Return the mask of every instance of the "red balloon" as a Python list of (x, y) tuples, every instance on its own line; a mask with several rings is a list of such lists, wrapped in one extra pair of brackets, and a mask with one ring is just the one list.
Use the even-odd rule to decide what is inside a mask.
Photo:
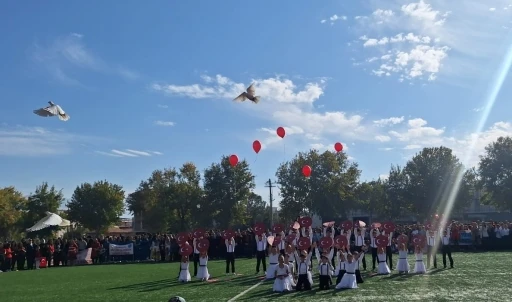
[(334, 147), (337, 152), (341, 152), (343, 149), (343, 145), (341, 143), (337, 142), (338, 143), (335, 143)]
[(284, 138), (285, 136), (285, 129), (282, 127), (278, 127), (276, 132), (279, 137)]
[(238, 162), (239, 161), (238, 156), (233, 154), (233, 156), (232, 154), (229, 158), (229, 162), (232, 167), (236, 166)]
[(311, 175), (312, 170), (310, 166), (309, 165), (305, 165), (302, 169), (302, 172), (305, 177), (310, 177)]
[(261, 149), (261, 147), (262, 147), (260, 142), (258, 141), (260, 140), (255, 140), (253, 143), (253, 150), (258, 154)]

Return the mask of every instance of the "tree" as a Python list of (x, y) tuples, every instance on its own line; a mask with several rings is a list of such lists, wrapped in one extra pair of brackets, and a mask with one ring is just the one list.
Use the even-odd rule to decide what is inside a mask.
[(478, 171), (481, 179), (480, 181), (483, 188), (483, 202), (487, 204), (491, 204), (502, 210), (512, 210), (512, 137), (499, 137), (496, 141), (490, 144), (485, 148), (486, 152), (481, 158)]
[(357, 186), (356, 191), (357, 200), (361, 209), (370, 213), (371, 218), (376, 214), (380, 216), (388, 216), (387, 211), (389, 205), (385, 190), (385, 183), (380, 179), (376, 181), (364, 182)]
[[(335, 153), (327, 151), (321, 154), (317, 150), (312, 150), (307, 153), (299, 153), (295, 158), (288, 162), (281, 164), (276, 173), (277, 182), (280, 186), (281, 196), (281, 217), (288, 219), (294, 219), (297, 215), (304, 214), (310, 215), (314, 213), (325, 219), (345, 216), (349, 210), (355, 208), (356, 202), (356, 198), (355, 191), (359, 182), (360, 171), (356, 163), (350, 163), (345, 153)], [(312, 170), (312, 175), (308, 178), (304, 177), (301, 171), (304, 165), (309, 165)]]
[(96, 182), (91, 185), (90, 183), (83, 183), (75, 189), (71, 199), (67, 204), (68, 210), (68, 215), (71, 220), (77, 222), (83, 226), (98, 233), (105, 230), (113, 224), (118, 222), (120, 217), (124, 211), (124, 203), (125, 193), (122, 186), (110, 183), (106, 180)]
[[(57, 190), (54, 185), (50, 187), (47, 182), (43, 182), (40, 186), (37, 186), (35, 192), (30, 195), (26, 204), (24, 219), (24, 228), (29, 228), (42, 218), (46, 216), (46, 212), (57, 213), (59, 209), (64, 201), (64, 196), (61, 190)], [(51, 234), (56, 228), (47, 228), (36, 232), (40, 237), (45, 237)]]
[[(461, 173), (464, 173), (464, 168), (457, 157), (453, 155), (451, 149), (444, 147), (437, 147), (435, 148), (425, 148), (419, 153), (414, 156), (406, 165), (403, 172), (407, 178), (407, 184), (405, 188), (405, 195), (401, 197), (407, 199), (411, 202), (410, 207), (412, 214), (417, 215), (420, 220), (425, 219), (435, 213), (441, 213), (446, 210), (452, 210), (447, 203), (451, 192), (456, 186), (456, 182)], [(458, 198), (464, 194), (457, 194)], [(456, 202), (455, 205), (460, 203)]]
[(6, 187), (0, 189), (0, 238), (13, 239), (22, 229), (22, 219), (27, 200), (26, 199), (21, 192), (17, 191), (14, 187)]
[(191, 228), (192, 226), (196, 224), (194, 212), (199, 211), (197, 205), (201, 206), (201, 200), (203, 197), (203, 191), (200, 185), (201, 176), (196, 167), (193, 163), (187, 161), (180, 169), (178, 174), (176, 174), (176, 180), (173, 185), (167, 188), (164, 194), (174, 201), (173, 206), (177, 219), (178, 225), (174, 227), (178, 227), (181, 232)]
[(255, 188), (254, 177), (250, 171), (248, 163), (244, 160), (239, 162), (235, 167), (230, 167), (228, 156), (223, 156), (220, 163), (214, 163), (204, 171), (204, 183), (203, 185), (205, 197), (205, 204), (202, 210), (210, 214), (210, 219), (213, 219), (219, 226), (224, 228), (237, 224), (245, 224), (248, 200), (252, 191)]
[(270, 225), (270, 218), (271, 210), (270, 208), (260, 195), (255, 193), (251, 192), (248, 198), (247, 211), (247, 218), (246, 220), (247, 224), (251, 226), (259, 222), (265, 223), (265, 225)]
[(410, 198), (408, 198), (407, 191), (409, 179), (403, 168), (399, 166), (392, 166), (389, 173), (389, 176), (384, 185), (387, 198), (387, 206), (383, 208), (385, 213), (388, 218), (393, 220), (402, 217), (406, 214), (412, 213), (411, 212), (413, 205)]

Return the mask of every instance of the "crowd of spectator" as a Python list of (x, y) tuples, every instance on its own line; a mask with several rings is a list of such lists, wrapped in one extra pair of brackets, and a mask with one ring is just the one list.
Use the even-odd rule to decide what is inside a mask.
[[(85, 249), (91, 248), (91, 258), (93, 264), (99, 264), (123, 261), (143, 261), (172, 262), (180, 260), (179, 247), (174, 234), (141, 234), (134, 236), (100, 236), (96, 238), (88, 237), (70, 239), (60, 238), (46, 240), (38, 238), (21, 240), (20, 242), (10, 241), (5, 241), (0, 249), (0, 270), (4, 272), (20, 270), (27, 270), (38, 269), (40, 261), (43, 257), (48, 267), (72, 266), (77, 264), (77, 255)], [(451, 244), (456, 248), (463, 248), (473, 250), (497, 250), (512, 249), (512, 240), (509, 234), (510, 222), (480, 222), (469, 223), (451, 222), (450, 227)], [(235, 254), (237, 258), (251, 258), (255, 256), (256, 250), (255, 234), (251, 228), (236, 231), (235, 241), (236, 243)], [(205, 232), (205, 236), (210, 242), (208, 254), (210, 259), (214, 260), (223, 258), (226, 251), (224, 240), (221, 230), (210, 230)], [(394, 237), (404, 234), (411, 238), (416, 234), (427, 234), (428, 226), (420, 224), (405, 224), (396, 226)], [(121, 245), (130, 243), (134, 244), (133, 255), (119, 256), (109, 255), (109, 244)], [(323, 232), (322, 228), (313, 228), (313, 243), (321, 239)], [(370, 227), (367, 227), (365, 237), (369, 240)], [(334, 227), (335, 235), (340, 234), (341, 229)], [(189, 242), (192, 244), (192, 237)]]

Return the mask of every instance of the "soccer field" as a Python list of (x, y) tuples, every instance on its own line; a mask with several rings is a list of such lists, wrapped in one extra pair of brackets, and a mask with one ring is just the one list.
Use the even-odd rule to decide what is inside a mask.
[[(153, 301), (167, 301), (170, 296), (178, 295), (184, 297), (187, 302), (198, 301), (312, 301), (340, 301), (346, 298), (361, 301), (508, 301), (512, 295), (510, 283), (512, 263), (512, 253), (489, 253), (454, 253), (455, 269), (435, 269), (424, 275), (399, 275), (394, 273), (389, 276), (372, 276), (363, 272), (364, 283), (358, 289), (342, 291), (331, 290), (325, 291), (317, 291), (318, 283), (316, 275), (314, 289), (310, 292), (278, 294), (272, 293), (272, 281), (261, 281), (261, 276), (255, 275), (255, 259), (236, 261), (238, 276), (224, 276), (225, 264), (222, 260), (209, 262), (209, 269), (214, 279), (210, 282), (193, 281), (187, 284), (177, 283), (178, 263), (111, 265), (53, 268), (34, 271), (25, 271), (0, 274), (0, 293), (1, 301), (16, 302), (71, 300), (82, 302), (91, 301)], [(438, 261), (438, 268), (443, 265), (439, 254)], [(408, 261), (414, 265), (412, 255)]]

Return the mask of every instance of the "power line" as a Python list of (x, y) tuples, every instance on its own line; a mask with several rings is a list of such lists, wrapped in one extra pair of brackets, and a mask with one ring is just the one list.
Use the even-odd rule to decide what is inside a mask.
[(275, 187), (276, 187), (272, 182), (270, 178), (265, 184), (266, 184), (265, 187), (269, 188), (269, 194), (270, 212), (270, 218), (271, 226), (273, 226), (273, 193), (272, 189)]

